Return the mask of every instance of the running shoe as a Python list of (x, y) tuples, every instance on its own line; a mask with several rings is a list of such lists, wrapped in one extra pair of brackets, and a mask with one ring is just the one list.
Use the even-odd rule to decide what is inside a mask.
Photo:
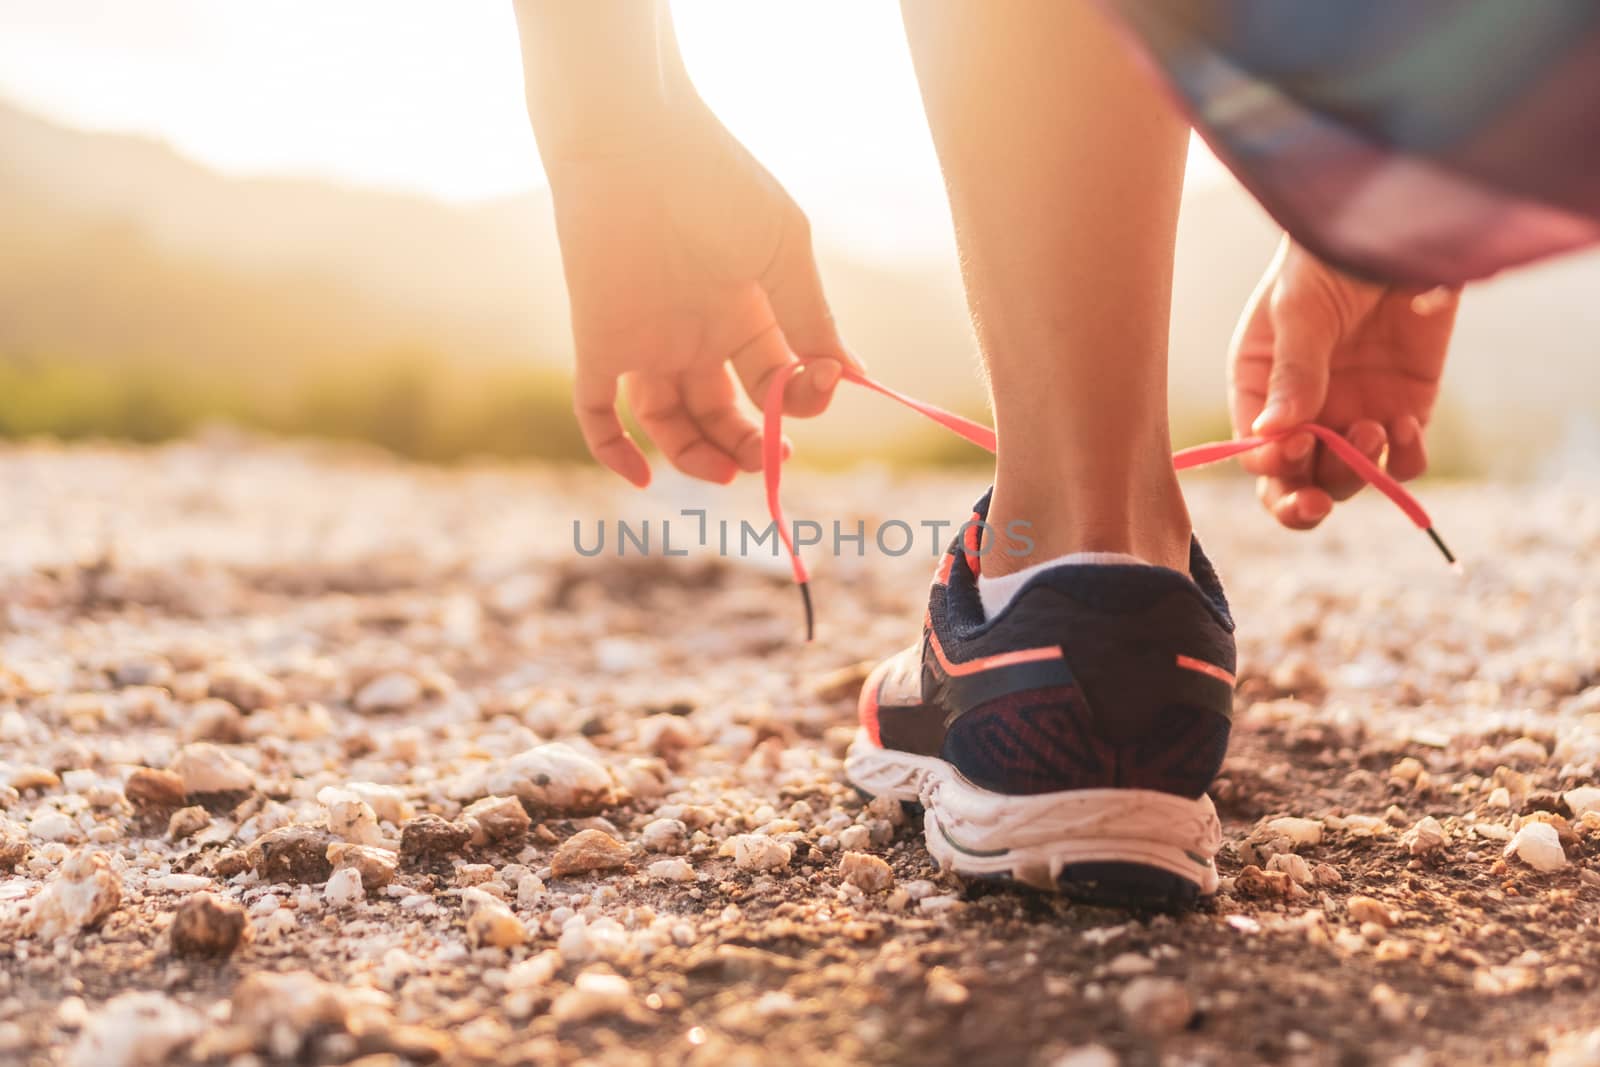
[(919, 643), (880, 664), (866, 680), (859, 702), (859, 730), (846, 759), (846, 775), (863, 792), (921, 805), (927, 848), (942, 868), (971, 876), (1002, 878), (1103, 903), (1162, 908), (1183, 908), (1219, 886), (1214, 860), (1222, 842), (1220, 822), (1207, 790), (1221, 767), (1229, 741), (1235, 672), (1234, 626), (1220, 582), (1197, 541), (1191, 547), (1190, 575), (1157, 566), (1069, 563), (1039, 572), (993, 619), (985, 619), (977, 588), (976, 526), (987, 514), (988, 494), (939, 562)]

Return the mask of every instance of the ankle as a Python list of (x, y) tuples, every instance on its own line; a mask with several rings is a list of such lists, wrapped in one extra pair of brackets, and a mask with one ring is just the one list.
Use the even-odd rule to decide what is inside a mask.
[(1131, 490), (1128, 481), (1094, 491), (1092, 486), (1081, 491), (1058, 482), (1047, 491), (998, 478), (988, 520), (994, 535), (992, 544), (983, 554), (981, 568), (985, 576), (1000, 577), (1070, 554), (1101, 553), (1132, 556), (1149, 563), (1188, 573), (1192, 525), (1176, 477), (1168, 468), (1165, 478), (1156, 478)]

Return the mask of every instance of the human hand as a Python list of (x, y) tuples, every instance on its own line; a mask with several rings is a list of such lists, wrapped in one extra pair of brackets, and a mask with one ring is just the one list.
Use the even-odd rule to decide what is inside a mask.
[(720, 483), (761, 467), (761, 428), (739, 408), (734, 377), (759, 407), (772, 374), (789, 363), (810, 360), (785, 386), (784, 414), (810, 417), (826, 409), (844, 364), (860, 367), (841, 342), (825, 300), (812, 250), (808, 220), (781, 186), (709, 112), (698, 105), (671, 127), (619, 150), (614, 146), (547, 160), (571, 305), (576, 352), (575, 412), (590, 451), (602, 464), (640, 487), (649, 483), (650, 467), (639, 447), (624, 430), (615, 407), (619, 381), (638, 424), (673, 465), (689, 475)]
[[(1333, 429), (1399, 481), (1418, 477), (1427, 467), (1424, 433), (1434, 407), (1459, 298), (1459, 290), (1402, 288), (1364, 282), (1335, 270), (1286, 238), (1241, 318), (1231, 345), (1229, 364), (1231, 412), (1235, 434), (1268, 433), (1313, 421)], [(1250, 452), (1243, 457), (1245, 468), (1258, 476), (1258, 493), (1264, 506), (1284, 527), (1312, 529), (1330, 513), (1334, 502), (1349, 498), (1365, 484), (1358, 474), (1304, 431)]]

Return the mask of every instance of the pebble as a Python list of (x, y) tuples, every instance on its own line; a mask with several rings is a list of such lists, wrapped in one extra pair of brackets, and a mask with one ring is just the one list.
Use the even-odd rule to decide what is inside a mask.
[(421, 683), (412, 675), (396, 671), (379, 675), (368, 682), (356, 692), (353, 703), (356, 710), (364, 714), (378, 714), (405, 711), (419, 703), (424, 695)]
[(95, 928), (122, 903), (122, 883), (105, 854), (80, 850), (69, 857), (46, 887), (30, 902), (24, 925), (27, 931), (45, 940), (74, 935), (81, 930)]
[(325, 882), (332, 872), (332, 865), (327, 857), (328, 846), (333, 843), (329, 834), (321, 828), (301, 825), (289, 825), (264, 833), (252, 843), (248, 851), (251, 863), (259, 876), (267, 882), (318, 883)]
[(325, 854), (336, 874), (343, 869), (351, 869), (357, 872), (364, 890), (368, 893), (376, 892), (392, 882), (398, 870), (398, 855), (391, 849), (336, 841), (328, 846)]
[(185, 899), (176, 910), (170, 932), (172, 951), (179, 956), (220, 957), (230, 955), (248, 934), (251, 922), (243, 907), (234, 902), (220, 898), (208, 892), (197, 892)]
[(328, 878), (323, 890), (323, 900), (335, 907), (350, 907), (364, 900), (366, 893), (363, 879), (358, 869), (353, 866), (347, 866), (334, 870)]
[(372, 806), (353, 792), (326, 787), (317, 794), (317, 799), (327, 809), (327, 828), (332, 835), (348, 843), (367, 845), (377, 845), (383, 843), (384, 835), (378, 824), (378, 818)]
[(248, 713), (255, 710), (275, 708), (285, 700), (285, 688), (280, 682), (250, 665), (241, 663), (222, 663), (208, 669), (208, 692), (211, 697), (226, 701), (242, 712)]
[(1352, 921), (1361, 924), (1372, 923), (1381, 928), (1393, 927), (1399, 919), (1389, 906), (1373, 897), (1364, 895), (1350, 896), (1346, 902), (1346, 911)]
[(14, 870), (27, 859), (31, 850), (26, 832), (23, 828), (0, 816), (0, 872), (9, 872)]
[(395, 786), (378, 784), (370, 782), (349, 782), (344, 788), (370, 805), (379, 819), (399, 826), (413, 818), (415, 811), (402, 790)]
[(211, 824), (211, 815), (201, 806), (190, 806), (176, 810), (169, 819), (166, 835), (169, 841), (177, 842), (188, 838)]
[(29, 833), (34, 839), (50, 842), (77, 842), (82, 840), (82, 829), (75, 820), (63, 813), (54, 809), (44, 809), (35, 813), (29, 821)]
[(633, 1004), (632, 994), (626, 979), (614, 974), (602, 972), (584, 972), (577, 977), (572, 988), (559, 995), (551, 1005), (551, 1016), (559, 1023), (585, 1022), (601, 1017), (628, 1013)]
[(871, 842), (870, 830), (866, 827), (861, 825), (852, 825), (842, 829), (835, 835), (841, 848), (851, 851), (858, 851), (869, 846)]
[(558, 847), (551, 861), (551, 869), (554, 876), (559, 877), (596, 871), (617, 869), (626, 866), (630, 853), (625, 845), (604, 831), (597, 829), (585, 829), (568, 838)]
[(1600, 813), (1600, 787), (1592, 786), (1580, 786), (1562, 793), (1562, 798), (1570, 810), (1574, 819), (1580, 819), (1587, 813)]
[(185, 873), (171, 873), (147, 882), (147, 888), (159, 892), (188, 893), (207, 888), (211, 885), (212, 880), (204, 875)]
[(525, 835), (531, 827), (532, 821), (518, 798), (510, 796), (489, 796), (473, 802), (461, 813), (461, 821), (473, 831), (472, 843), (479, 846), (492, 842), (512, 841)]
[(124, 784), (123, 791), (130, 804), (138, 811), (174, 809), (182, 806), (186, 798), (185, 782), (178, 774), (168, 770), (141, 767), (135, 769)]
[(894, 884), (894, 873), (889, 864), (877, 856), (860, 852), (847, 852), (840, 858), (840, 872), (845, 881), (869, 893), (879, 893), (891, 889)]
[(203, 1017), (164, 994), (153, 992), (132, 992), (119, 995), (94, 1011), (80, 1036), (67, 1052), (65, 1062), (70, 1067), (160, 1067), (172, 1061), (179, 1050), (200, 1035), (206, 1027)]
[(461, 851), (471, 839), (472, 831), (468, 828), (431, 813), (425, 813), (406, 823), (402, 830), (399, 853), (400, 861), (409, 864), (438, 859)]
[(650, 851), (667, 853), (681, 851), (687, 842), (688, 831), (684, 821), (673, 818), (657, 818), (646, 824), (641, 831), (639, 840), (642, 847)]
[(694, 870), (688, 862), (681, 858), (670, 858), (651, 863), (646, 869), (646, 873), (652, 880), (676, 882), (692, 882), (696, 877)]
[(931, 1003), (943, 1006), (953, 1007), (965, 1004), (970, 998), (970, 990), (947, 968), (938, 966), (929, 970), (926, 977), (927, 998)]
[(613, 782), (607, 769), (596, 760), (570, 746), (560, 743), (547, 743), (522, 752), (486, 774), (477, 795), (514, 795), (538, 811), (569, 815), (590, 813), (610, 805), (615, 798)]
[(196, 742), (184, 746), (169, 766), (170, 770), (178, 776), (186, 793), (192, 795), (216, 794), (253, 790), (255, 783), (254, 773), (244, 764), (215, 745), (207, 742)]
[(1056, 1058), (1049, 1061), (1047, 1067), (1120, 1067), (1120, 1060), (1112, 1050), (1103, 1045), (1091, 1044), (1069, 1049)]
[(1146, 956), (1132, 952), (1124, 952), (1113, 958), (1105, 967), (1105, 972), (1108, 976), (1124, 978), (1153, 973), (1156, 969), (1155, 961)]
[(1450, 836), (1443, 826), (1435, 817), (1427, 816), (1419, 820), (1401, 839), (1412, 856), (1426, 856), (1436, 853), (1450, 843)]
[(1296, 848), (1314, 846), (1320, 844), (1323, 838), (1324, 827), (1322, 822), (1312, 819), (1292, 816), (1272, 819), (1266, 825), (1269, 830), (1288, 839), (1289, 843)]
[(742, 870), (764, 871), (781, 869), (789, 866), (792, 856), (792, 848), (788, 844), (762, 834), (741, 834), (728, 838), (719, 853), (723, 855), (732, 855), (736, 867)]
[(528, 934), (524, 924), (502, 901), (490, 894), (476, 888), (463, 891), (463, 901), (468, 914), (466, 927), (469, 941), (474, 947), (514, 948), (524, 943)]
[(1529, 821), (1516, 832), (1504, 850), (1505, 857), (1514, 856), (1539, 872), (1551, 872), (1565, 867), (1568, 861), (1561, 843), (1558, 830), (1547, 822)]
[(1314, 881), (1313, 869), (1305, 859), (1296, 853), (1280, 853), (1270, 858), (1266, 870), (1276, 872), (1280, 872), (1299, 885), (1308, 885)]
[(1193, 1003), (1185, 986), (1175, 979), (1149, 975), (1133, 978), (1117, 997), (1119, 1007), (1131, 1027), (1145, 1034), (1157, 1037), (1173, 1034), (1187, 1027), (1194, 1015)]
[[(305, 1044), (321, 1035), (347, 1031), (349, 1012), (343, 989), (302, 970), (284, 972), (258, 971), (248, 974), (235, 986), (230, 1002), (229, 1022), (240, 1031), (248, 1046), (268, 1053), (270, 1060), (297, 1061)], [(272, 919), (288, 916), (293, 926), (292, 914), (280, 910)]]

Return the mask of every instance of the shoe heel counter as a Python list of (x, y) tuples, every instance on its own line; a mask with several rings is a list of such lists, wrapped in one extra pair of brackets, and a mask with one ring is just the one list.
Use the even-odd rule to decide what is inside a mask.
[(1052, 590), (1040, 590), (1056, 600), (1020, 617), (1020, 625), (1031, 625), (1030, 618), (1068, 619), (1072, 641), (1062, 643), (1073, 684), (1049, 689), (1034, 689), (986, 702), (956, 719), (945, 737), (944, 756), (978, 784), (1014, 794), (1090, 788), (1143, 788), (1194, 798), (1205, 792), (1221, 768), (1230, 736), (1235, 652), (1232, 632), (1194, 595), (1181, 591), (1130, 611), (1112, 611), (1085, 605)]

